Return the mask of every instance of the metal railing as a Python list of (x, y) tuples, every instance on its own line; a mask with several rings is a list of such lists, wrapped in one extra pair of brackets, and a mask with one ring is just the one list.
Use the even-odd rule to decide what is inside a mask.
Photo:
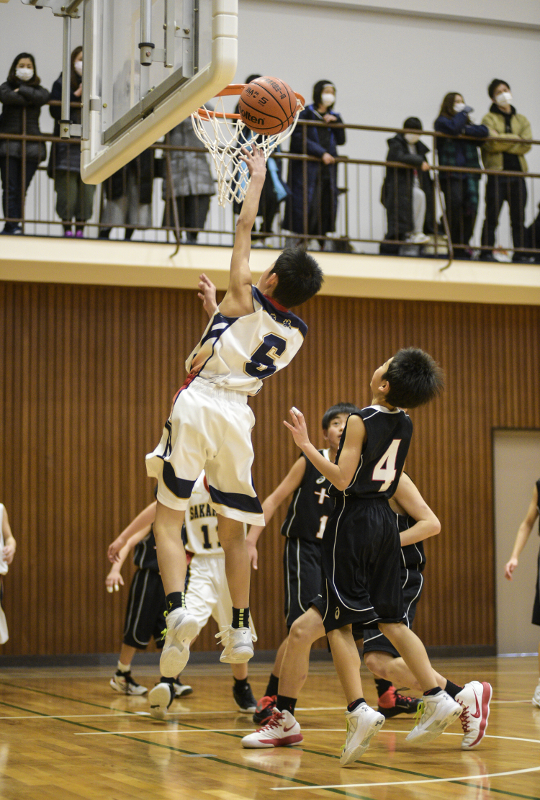
[[(393, 247), (395, 254), (438, 257), (450, 263), (457, 250), (462, 257), (533, 261), (540, 264), (540, 219), (535, 225), (538, 172), (506, 172), (439, 165), (437, 159), (437, 139), (445, 135), (432, 131), (422, 131), (421, 135), (432, 139), (430, 171), (432, 178), (429, 214), (432, 229), (423, 237), (408, 236), (406, 231), (393, 238), (389, 238), (388, 221), (400, 215), (400, 196), (396, 179), (393, 197), (386, 200), (386, 208), (381, 202), (381, 186), (389, 173), (407, 175), (406, 189), (409, 194), (418, 176), (414, 167), (400, 162), (390, 162), (371, 157), (359, 158), (343, 155), (336, 157), (337, 210), (334, 227), (324, 218), (322, 207), (309, 207), (308, 164), (319, 181), (322, 163), (320, 159), (301, 154), (279, 153), (274, 156), (282, 166), (284, 184), (288, 164), (301, 160), (303, 173), (301, 204), (302, 230), (288, 231), (287, 202), (276, 203), (276, 213), (265, 215), (254, 231), (254, 244), (278, 248), (304, 241), (325, 249), (348, 253), (377, 253)], [(213, 200), (203, 224), (188, 224), (182, 205), (173, 201), (175, 193), (171, 154), (184, 151), (206, 153), (204, 148), (176, 147), (169, 144), (167, 138), (152, 146), (154, 176), (151, 180), (152, 195), (143, 215), (137, 217), (137, 208), (123, 208), (121, 221), (108, 217), (106, 212), (110, 199), (106, 182), (95, 192), (91, 216), (72, 222), (89, 237), (109, 236), (111, 240), (126, 238), (163, 243), (181, 243), (183, 238), (202, 244), (231, 246), (233, 240), (234, 214), (232, 207), (222, 208)], [(42, 142), (47, 146), (47, 160), (39, 165), (21, 206), (20, 215), (9, 217), (6, 202), (0, 221), (20, 226), (22, 234), (60, 237), (65, 234), (67, 221), (60, 219), (55, 210), (54, 185), (57, 174), (47, 168), (51, 146), (66, 145), (66, 141), (47, 133), (38, 136), (26, 135), (26, 120), (23, 112), (23, 134), (0, 133), (0, 142), (19, 142), (21, 148), (20, 192), (24, 199), (28, 164), (26, 154), (29, 143)], [(477, 219), (469, 242), (452, 242), (451, 225), (445, 205), (444, 191), (451, 181), (458, 181), (476, 179), (479, 191)], [(482, 240), (484, 213), (485, 176), (492, 176), (496, 203), (504, 202), (506, 187), (498, 184), (501, 176), (522, 179), (525, 189), (517, 199), (522, 206), (517, 214), (515, 198), (512, 213), (525, 218), (520, 241), (515, 219), (510, 220), (504, 209), (499, 221), (496, 242), (492, 245)], [(350, 124), (334, 125), (345, 129), (348, 141), (340, 150), (370, 155), (382, 153), (386, 146), (380, 135), (407, 133), (406, 129)], [(307, 150), (307, 134), (309, 126), (324, 127), (324, 123), (300, 121), (304, 154)], [(4, 166), (5, 184), (2, 188), (4, 201), (9, 181), (10, 158)], [(534, 148), (540, 144), (538, 140), (520, 140)], [(518, 238), (517, 243), (511, 241), (511, 221)], [(195, 214), (205, 211), (195, 204)], [(469, 141), (473, 137), (454, 137)]]

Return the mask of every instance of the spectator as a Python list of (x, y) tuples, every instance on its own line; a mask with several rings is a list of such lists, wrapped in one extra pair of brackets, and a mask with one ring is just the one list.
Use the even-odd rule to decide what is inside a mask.
[[(492, 251), (495, 244), (495, 234), (501, 208), (506, 199), (509, 206), (513, 242), (514, 248), (526, 247), (525, 218), (525, 208), (527, 200), (527, 190), (525, 179), (518, 175), (504, 175), (505, 172), (527, 172), (528, 166), (524, 155), (531, 149), (531, 145), (520, 141), (532, 138), (530, 123), (525, 116), (517, 113), (515, 107), (511, 105), (512, 99), (509, 83), (495, 78), (488, 87), (488, 93), (493, 102), (488, 113), (484, 117), (482, 121), (493, 133), (495, 137), (482, 144), (482, 156), (485, 169), (501, 171), (501, 175), (487, 175), (485, 217), (482, 234), (482, 244), (489, 247), (491, 251), (483, 251), (483, 260), (495, 260)], [(517, 262), (527, 260), (529, 256), (514, 252), (513, 261)]]
[[(8, 134), (17, 134), (40, 135), (39, 120), (42, 105), (46, 103), (49, 97), (49, 92), (41, 86), (33, 55), (21, 52), (14, 60), (8, 74), (7, 81), (0, 86), (0, 102), (4, 105), (0, 121), (0, 132)], [(6, 220), (3, 234), (22, 234), (21, 221), (26, 192), (40, 162), (46, 158), (46, 148), (43, 142), (30, 141), (25, 143), (15, 140), (1, 139), (0, 144), (0, 171), (3, 189), (3, 213)]]
[[(171, 150), (165, 152), (165, 179), (163, 183), (163, 198), (166, 202), (162, 226), (174, 227), (174, 219), (171, 198), (175, 201), (178, 213), (179, 227), (186, 230), (187, 243), (193, 244), (197, 241), (199, 229), (204, 228), (210, 204), (210, 198), (215, 192), (214, 180), (205, 154), (201, 152)], [(184, 147), (203, 148), (194, 131), (190, 116), (173, 129), (168, 135), (167, 144)], [(170, 176), (167, 166), (167, 156), (170, 152)]]
[[(428, 234), (434, 233), (433, 184), (429, 174), (430, 166), (426, 158), (429, 149), (420, 140), (421, 133), (410, 132), (397, 134), (388, 140), (389, 148), (386, 161), (403, 163), (415, 168), (387, 167), (385, 180), (383, 184), (381, 200), (386, 209), (388, 225), (385, 240), (407, 241), (412, 244), (422, 244), (428, 242)], [(417, 117), (409, 117), (403, 124), (403, 128), (422, 132), (422, 123)], [(400, 253), (400, 246), (396, 244), (386, 244), (382, 242), (380, 249), (381, 254), (396, 255)]]
[[(480, 174), (441, 172), (440, 177), (441, 188), (444, 194), (446, 210), (454, 252), (454, 258), (461, 259), (470, 258), (469, 242), (473, 233), (478, 209)], [(462, 95), (455, 92), (449, 92), (444, 97), (439, 114), (434, 125), (435, 131), (452, 136), (463, 135), (481, 138), (489, 137), (489, 131), (486, 125), (474, 125), (468, 116), (473, 110), (470, 106), (466, 105)], [(437, 141), (438, 161), (440, 166), (453, 166), (479, 169), (478, 147), (480, 143), (464, 139), (439, 137)]]
[[(73, 237), (72, 222), (75, 218), (75, 237), (83, 238), (84, 223), (92, 216), (95, 186), (83, 183), (80, 174), (80, 142), (77, 138), (76, 142), (53, 143), (48, 166), (48, 175), (53, 178), (57, 197), (56, 211), (62, 221), (65, 237)], [(82, 92), (83, 51), (80, 46), (73, 50), (71, 55), (70, 102), (80, 104)], [(60, 133), (61, 105), (51, 105), (50, 112), (55, 120), (53, 136), (58, 137)], [(62, 93), (62, 74), (52, 86), (51, 100), (60, 101)], [(72, 105), (70, 109), (70, 119), (72, 123), (81, 124), (81, 109)]]
[(154, 176), (154, 148), (149, 148), (111, 176), (103, 183), (103, 196), (106, 201), (100, 217), (100, 222), (108, 227), (100, 227), (99, 239), (109, 239), (112, 227), (124, 227), (124, 240), (130, 240), (136, 228), (143, 228), (151, 226), (151, 208)]
[[(339, 128), (335, 125), (343, 122), (341, 115), (334, 110), (336, 95), (336, 89), (333, 83), (327, 80), (319, 80), (313, 88), (313, 103), (301, 112), (299, 119), (327, 123), (323, 126), (307, 126), (297, 125), (291, 137), (290, 153), (304, 153), (320, 160), (307, 162), (290, 160), (288, 182), (291, 193), (287, 201), (283, 227), (295, 233), (306, 234), (318, 237), (321, 249), (325, 247), (324, 235), (335, 230), (338, 191), (337, 186), (337, 147), (346, 143), (345, 128)], [(307, 228), (304, 222), (304, 206), (307, 202)], [(307, 166), (307, 186), (304, 185), (304, 171)]]

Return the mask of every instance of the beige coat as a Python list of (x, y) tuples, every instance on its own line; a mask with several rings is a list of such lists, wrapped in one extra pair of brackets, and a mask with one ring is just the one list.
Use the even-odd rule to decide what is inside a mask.
[(492, 110), (482, 118), (482, 124), (486, 125), (490, 131), (495, 130), (499, 138), (483, 142), (481, 150), (484, 169), (503, 170), (503, 152), (518, 155), (522, 171), (527, 173), (528, 169), (527, 162), (524, 156), (531, 148), (530, 144), (520, 143), (520, 139), (531, 139), (532, 135), (530, 123), (524, 115), (514, 113), (511, 118), (511, 125), (512, 133), (505, 133), (505, 119), (503, 115)]

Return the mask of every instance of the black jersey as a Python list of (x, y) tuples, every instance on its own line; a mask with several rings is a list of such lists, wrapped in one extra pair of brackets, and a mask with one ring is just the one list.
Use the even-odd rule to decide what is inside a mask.
[(158, 560), (157, 557), (156, 544), (152, 526), (149, 532), (134, 548), (134, 562), (136, 566), (142, 569), (148, 569), (159, 572)]
[[(423, 571), (426, 561), (426, 559), (422, 542), (407, 545), (402, 547), (402, 568), (410, 570)], [(399, 532), (403, 532), (414, 526), (417, 522), (413, 518), (405, 514), (396, 514), (397, 524)]]
[(373, 405), (352, 413), (349, 417), (341, 439), (336, 459), (337, 464), (345, 441), (349, 422), (352, 416), (358, 415), (362, 418), (366, 431), (366, 437), (359, 463), (351, 483), (343, 493), (332, 486), (330, 492), (332, 496), (358, 497), (365, 499), (389, 499), (395, 493), (408, 451), (412, 434), (412, 422), (407, 414), (401, 410), (391, 411), (383, 406)]
[[(304, 455), (306, 463), (304, 476), (300, 485), (295, 491), (286, 516), (281, 528), (281, 533), (288, 538), (293, 538), (311, 541), (316, 541), (322, 538), (328, 517), (333, 509), (334, 502), (329, 495), (331, 484), (313, 465)], [(329, 450), (318, 450), (328, 459)]]

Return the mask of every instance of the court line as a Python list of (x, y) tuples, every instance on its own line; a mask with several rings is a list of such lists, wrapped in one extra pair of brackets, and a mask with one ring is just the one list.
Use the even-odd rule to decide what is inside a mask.
[(92, 714), (70, 715), (41, 715), (40, 712), (35, 712), (35, 716), (0, 716), (0, 720), (10, 720), (41, 719), (45, 720), (50, 719), (79, 718), (105, 718), (109, 717), (113, 718), (126, 716), (131, 717), (133, 716), (133, 712), (122, 712), (106, 714)]

